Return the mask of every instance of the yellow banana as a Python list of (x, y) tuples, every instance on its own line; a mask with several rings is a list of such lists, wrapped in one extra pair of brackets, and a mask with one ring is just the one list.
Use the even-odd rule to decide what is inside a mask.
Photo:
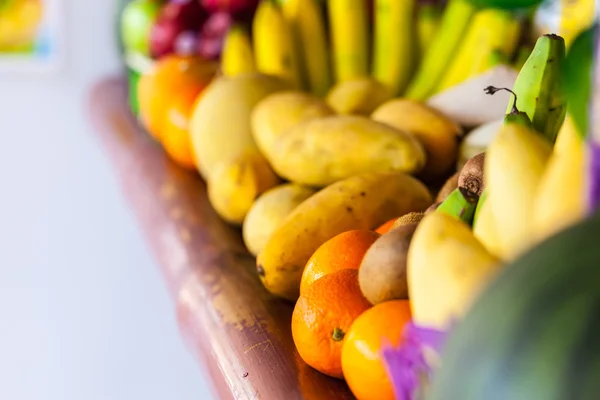
[(436, 91), (442, 91), (461, 83), (470, 78), (478, 75), (493, 67), (497, 60), (497, 53), (509, 59), (514, 53), (520, 37), (520, 22), (508, 11), (490, 8), (481, 10), (476, 13), (462, 41), (458, 52), (452, 61), (447, 72), (443, 77)]
[(281, 77), (291, 83), (297, 88), (302, 88), (301, 76), (299, 68), (298, 57), (291, 32), (280, 8), (271, 0), (262, 0), (259, 4), (255, 13), (253, 21), (253, 44), (257, 69), (262, 73)]
[(584, 142), (576, 130), (571, 119), (567, 118), (559, 134), (556, 146), (541, 180), (534, 202), (533, 226), (536, 239), (542, 240), (580, 220), (585, 216), (586, 207), (585, 196), (585, 169)]
[(234, 76), (243, 73), (256, 72), (251, 40), (249, 33), (242, 25), (233, 25), (227, 34), (225, 40), (221, 60), (221, 70), (224, 75), (229, 76)]
[(367, 76), (369, 72), (369, 42), (368, 15), (365, 0), (328, 0), (328, 10), (330, 31), (330, 35), (332, 43), (333, 65), (335, 80), (338, 82), (357, 78)]
[(417, 324), (443, 330), (447, 329), (451, 323), (461, 318), (481, 291), (502, 265), (499, 259), (489, 253), (473, 234), (469, 226), (453, 216), (440, 212), (434, 212), (425, 216), (419, 224), (414, 234), (408, 251), (407, 262), (408, 286), (414, 320)]
[(417, 13), (417, 30), (419, 46), (419, 53), (421, 56), (425, 54), (438, 29), (441, 17), (441, 12), (440, 8), (433, 4), (424, 4), (419, 9)]
[(316, 95), (323, 96), (327, 93), (332, 83), (327, 35), (322, 7), (319, 0), (287, 0), (282, 7), (283, 13), (294, 37), (299, 53), (301, 70), (308, 88)]
[(534, 201), (537, 190), (552, 150), (550, 143), (539, 133), (524, 125), (516, 122), (505, 122), (496, 136), (487, 149), (485, 161), (485, 181), (486, 189), (489, 193), (486, 202), (490, 203), (496, 225), (501, 254), (498, 255), (504, 259), (510, 259), (530, 247), (534, 240), (532, 232), (532, 222), (534, 211)]
[(394, 96), (398, 95), (404, 91), (412, 75), (417, 59), (417, 37), (414, 17), (415, 0), (375, 0), (375, 19), (373, 51), (373, 63), (372, 74), (374, 78), (388, 87)]
[(442, 17), (439, 28), (427, 51), (424, 56), (415, 76), (411, 81), (405, 96), (414, 100), (425, 100), (430, 96), (433, 90), (437, 87), (444, 72), (450, 63), (454, 54), (457, 50), (463, 37), (476, 10), (469, 0), (450, 0), (447, 5)]

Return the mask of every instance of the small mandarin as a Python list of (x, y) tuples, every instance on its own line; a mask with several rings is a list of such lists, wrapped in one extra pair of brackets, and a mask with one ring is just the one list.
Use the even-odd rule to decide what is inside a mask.
[(394, 224), (396, 222), (397, 218), (395, 218), (393, 219), (388, 221), (383, 224), (374, 231), (382, 235), (388, 232)]
[(381, 235), (377, 232), (365, 230), (352, 230), (340, 234), (327, 241), (316, 250), (307, 263), (302, 276), (300, 286), (300, 291), (301, 295), (314, 281), (330, 273), (344, 269), (358, 269), (365, 254), (369, 248)]
[(378, 304), (361, 314), (352, 324), (345, 338), (341, 358), (343, 374), (349, 387), (358, 400), (394, 400), (394, 392), (380, 355), (382, 344), (387, 343), (396, 347), (401, 341), (404, 327), (411, 319), (410, 301), (406, 300), (395, 300)]
[(324, 276), (313, 283), (299, 298), (295, 306), (292, 317), (292, 336), (296, 347), (300, 356), (308, 365), (322, 373), (337, 378), (342, 378), (341, 352), (346, 333), (354, 320), (371, 306), (361, 293), (358, 281), (358, 272), (354, 269), (344, 269)]

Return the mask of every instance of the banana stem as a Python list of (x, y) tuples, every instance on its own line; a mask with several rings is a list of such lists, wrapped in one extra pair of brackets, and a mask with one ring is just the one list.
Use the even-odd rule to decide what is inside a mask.
[[(591, 214), (595, 212), (600, 205), (600, 29), (596, 29), (594, 52), (594, 59), (595, 61), (593, 82), (594, 88), (588, 115), (589, 121), (588, 127), (590, 131), (588, 137), (589, 144), (588, 151), (588, 169), (587, 173), (588, 181), (588, 212)], [(598, 12), (600, 15), (600, 8)]]
[(485, 94), (493, 95), (499, 91), (503, 91), (502, 90), (510, 92), (513, 96), (513, 102), (510, 113), (506, 115), (504, 119), (505, 123), (515, 123), (523, 125), (528, 127), (532, 127), (532, 123), (530, 119), (526, 113), (520, 111), (517, 107), (517, 94), (510, 89), (506, 88), (498, 88), (493, 86), (489, 86), (484, 89)]
[(513, 91), (511, 89), (505, 88), (498, 88), (493, 86), (489, 86), (483, 89), (486, 94), (493, 95), (497, 92), (502, 90), (510, 92), (513, 96), (513, 104), (511, 109), (511, 113), (513, 114), (517, 114), (520, 112), (517, 107), (517, 94)]

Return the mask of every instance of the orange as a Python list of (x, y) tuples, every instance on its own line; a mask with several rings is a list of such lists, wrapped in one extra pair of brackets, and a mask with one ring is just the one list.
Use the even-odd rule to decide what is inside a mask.
[(375, 231), (383, 235), (384, 234), (388, 232), (394, 224), (396, 222), (397, 218), (396, 218), (386, 222), (376, 229)]
[(197, 97), (210, 82), (216, 73), (218, 65), (212, 61), (208, 61), (198, 56), (183, 56), (174, 54), (159, 59), (149, 70), (141, 75), (138, 85), (138, 96), (140, 120), (151, 136), (161, 142), (166, 134), (175, 134), (176, 138), (169, 138), (169, 155), (175, 154), (174, 160), (178, 162), (182, 158), (185, 166), (190, 149), (184, 146), (192, 146), (189, 142), (181, 139), (182, 125), (177, 117), (168, 117), (172, 112), (188, 117)]
[(300, 357), (311, 367), (327, 375), (337, 378), (342, 378), (341, 354), (342, 346), (347, 332), (354, 320), (365, 311), (370, 308), (370, 304), (363, 296), (358, 283), (358, 271), (354, 269), (345, 269), (324, 276), (316, 281), (306, 289), (305, 293), (301, 294), (295, 306), (292, 317), (292, 336)]
[(330, 273), (344, 269), (358, 269), (365, 254), (374, 241), (382, 235), (373, 231), (361, 230), (352, 230), (340, 234), (327, 241), (316, 250), (308, 261), (301, 277), (300, 290), (301, 295), (314, 281)]
[(189, 129), (189, 121), (197, 95), (194, 90), (190, 90), (186, 93), (182, 93), (174, 98), (172, 104), (168, 107), (164, 127), (161, 135), (161, 139), (164, 149), (173, 160), (182, 166), (191, 169), (195, 168), (193, 149)]
[(378, 304), (365, 312), (356, 319), (350, 328), (344, 341), (341, 358), (343, 373), (349, 387), (358, 400), (394, 400), (394, 392), (380, 354), (382, 344), (387, 343), (397, 347), (401, 341), (404, 327), (411, 319), (410, 302), (406, 300), (396, 300)]

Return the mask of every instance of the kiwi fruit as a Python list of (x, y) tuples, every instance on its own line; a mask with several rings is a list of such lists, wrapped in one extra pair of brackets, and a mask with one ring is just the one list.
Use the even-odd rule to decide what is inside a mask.
[(440, 190), (437, 195), (435, 202), (443, 202), (450, 193), (455, 190), (458, 186), (459, 172), (454, 173), (445, 183)]
[(458, 179), (458, 186), (462, 187), (479, 196), (481, 195), (485, 186), (484, 181), (484, 173), (485, 151), (469, 159), (460, 171)]
[(373, 304), (377, 304), (391, 300), (408, 298), (408, 290), (406, 269), (407, 255), (410, 243), (418, 224), (413, 223), (401, 226), (383, 235), (375, 241), (366, 253), (360, 266), (358, 275), (360, 288), (364, 296)]
[(437, 210), (437, 208), (443, 203), (441, 202), (436, 202), (430, 206), (425, 210), (424, 215), (430, 214), (431, 213)]
[(391, 230), (401, 226), (412, 224), (418, 224), (424, 216), (424, 212), (411, 212), (409, 213), (404, 215), (396, 220), (389, 230)]

